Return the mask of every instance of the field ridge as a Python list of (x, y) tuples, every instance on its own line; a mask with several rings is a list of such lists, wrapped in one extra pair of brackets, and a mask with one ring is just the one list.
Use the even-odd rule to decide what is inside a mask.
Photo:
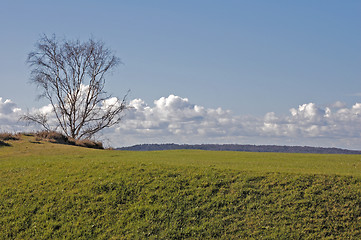
[(12, 146), (0, 148), (0, 239), (228, 239), (361, 239), (361, 160), (360, 155), (281, 153), (228, 152), (216, 151), (190, 150), (155, 151), (148, 152), (103, 150), (85, 148), (71, 145), (56, 144), (29, 136), (22, 136), (17, 141), (6, 141)]

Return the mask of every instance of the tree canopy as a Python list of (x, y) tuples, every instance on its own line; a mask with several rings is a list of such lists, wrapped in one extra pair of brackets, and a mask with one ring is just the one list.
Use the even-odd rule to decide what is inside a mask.
[(114, 55), (113, 51), (106, 47), (103, 42), (90, 39), (86, 42), (66, 40), (58, 41), (55, 35), (51, 37), (44, 35), (36, 43), (34, 51), (29, 53), (27, 61), (31, 68), (31, 82), (37, 85), (41, 92), (39, 97), (46, 98), (50, 102), (53, 111), (51, 114), (55, 115), (56, 123), (49, 121), (49, 113), (29, 113), (23, 116), (22, 119), (39, 124), (47, 130), (55, 130), (59, 129), (67, 136), (76, 139), (89, 138), (104, 128), (110, 127), (120, 122), (123, 115), (123, 111), (127, 108), (126, 103), (127, 94), (121, 99), (109, 95), (104, 89), (107, 75), (120, 64), (120, 59)]

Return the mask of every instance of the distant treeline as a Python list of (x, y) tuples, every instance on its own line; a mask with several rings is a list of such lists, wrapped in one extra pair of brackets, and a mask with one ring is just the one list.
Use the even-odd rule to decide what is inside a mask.
[(361, 154), (361, 151), (351, 150), (336, 148), (313, 147), (307, 146), (288, 146), (266, 145), (249, 145), (227, 144), (200, 144), (196, 145), (178, 144), (141, 144), (128, 147), (117, 148), (117, 150), (143, 151), (151, 151), (168, 150), (191, 149), (205, 150), (220, 151), (233, 151), (256, 152), (271, 152), (294, 153), (308, 153), (331, 154)]

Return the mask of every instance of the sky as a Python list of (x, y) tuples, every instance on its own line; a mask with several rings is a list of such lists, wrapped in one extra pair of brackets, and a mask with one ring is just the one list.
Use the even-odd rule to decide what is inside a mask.
[(29, 128), (16, 120), (23, 112), (45, 109), (48, 103), (44, 100), (37, 101), (38, 89), (29, 82), (30, 69), (26, 62), (27, 54), (34, 49), (34, 45), (42, 34), (55, 34), (59, 38), (86, 40), (91, 37), (103, 41), (123, 62), (112, 75), (107, 78), (107, 91), (120, 98), (130, 89), (129, 104), (133, 106), (120, 125), (104, 131), (101, 137), (110, 145), (117, 147), (143, 143), (222, 143), (304, 145), (361, 149), (361, 106), (361, 1), (356, 0), (254, 1), (241, 0), (217, 1), (190, 0), (180, 1), (68, 1), (40, 1), (1, 0), (0, 8), (0, 131), (18, 131)]

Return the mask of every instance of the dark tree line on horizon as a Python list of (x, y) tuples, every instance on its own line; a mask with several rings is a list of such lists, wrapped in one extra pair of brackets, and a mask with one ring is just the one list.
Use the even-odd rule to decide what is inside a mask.
[(190, 149), (199, 150), (224, 151), (232, 151), (255, 152), (268, 152), (291, 153), (308, 153), (331, 154), (361, 154), (361, 151), (343, 149), (339, 148), (309, 147), (311, 146), (289, 146), (267, 145), (250, 145), (228, 144), (198, 144), (194, 145), (180, 144), (175, 144), (171, 143), (169, 144), (141, 144), (128, 147), (117, 148), (117, 150), (143, 151), (149, 151), (172, 150)]

